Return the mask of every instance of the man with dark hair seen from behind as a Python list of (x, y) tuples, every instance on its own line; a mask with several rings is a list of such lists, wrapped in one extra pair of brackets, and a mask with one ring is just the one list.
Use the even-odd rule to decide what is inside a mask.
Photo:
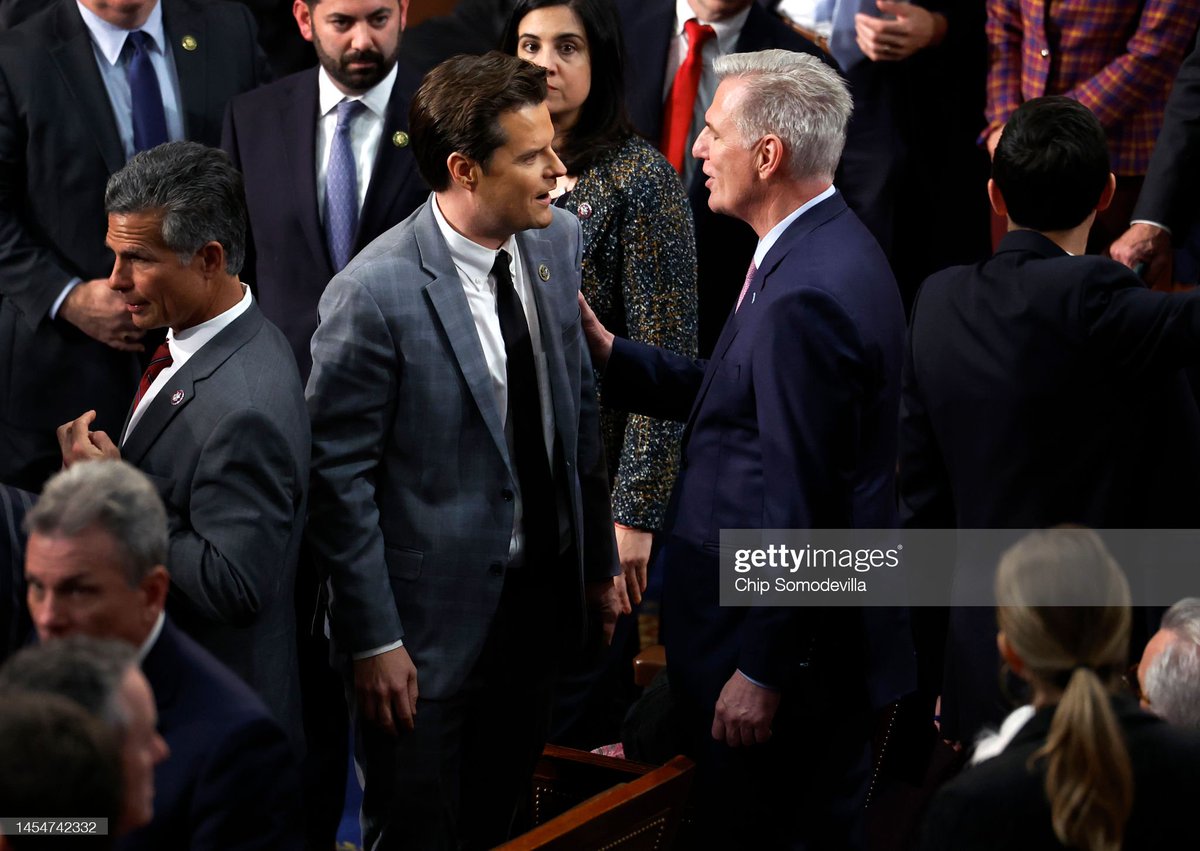
[(30, 534), (26, 557), (29, 608), (40, 640), (48, 644), (71, 634), (122, 640), (136, 648), (141, 668), (153, 691), (161, 731), (171, 755), (155, 769), (155, 819), (125, 839), (124, 849), (207, 851), (299, 848), (299, 797), (294, 756), (285, 736), (260, 699), (246, 685), (174, 625), (163, 613), (170, 578), (165, 567), (168, 549), (167, 516), (152, 484), (125, 461), (100, 461), (75, 465), (52, 478), (26, 521)]
[(112, 849), (122, 800), (122, 770), (116, 732), (107, 724), (89, 714), (75, 702), (55, 694), (5, 691), (0, 700), (0, 765), (20, 768), (0, 771), (0, 810), (9, 818), (54, 818), (69, 814), (91, 820), (101, 818), (108, 820), (108, 830), (102, 835), (7, 835), (0, 827), (0, 851), (64, 851)]
[(101, 458), (126, 458), (152, 480), (168, 508), (172, 581), (168, 607), (175, 622), (257, 691), (301, 752), (303, 743), (295, 636), (294, 583), (306, 503), (310, 438), (299, 376), (284, 336), (261, 315), (248, 287), (238, 276), (244, 257), (246, 220), (242, 178), (223, 152), (191, 142), (171, 142), (137, 155), (109, 180), (105, 201), (109, 222), (107, 242), (117, 257), (108, 286), (120, 296), (139, 330), (168, 328), (166, 340), (154, 354), (120, 435), (91, 430), (96, 414), (92, 410), (58, 428), (64, 467)]
[(332, 280), (322, 297), (307, 395), (314, 437), (311, 539), (319, 567), (331, 576), (331, 637), (351, 669), (358, 763), (364, 780), (364, 846), (374, 849), (495, 846), (520, 827), (519, 809), (528, 799), (532, 771), (547, 736), (550, 688), (557, 666), (584, 640), (587, 602), (610, 638), (618, 605), (612, 521), (592, 373), (579, 325), (580, 229), (577, 219), (551, 206), (550, 192), (565, 169), (551, 147), (554, 132), (546, 104), (546, 71), (495, 51), (483, 57), (457, 57), (429, 72), (413, 100), (409, 123), (416, 159), (434, 194), (413, 216), (372, 243)]
[(121, 298), (107, 286), (113, 258), (104, 243), (103, 195), (106, 180), (136, 153), (169, 140), (188, 139), (211, 145), (220, 141), (220, 122), (229, 98), (265, 80), (266, 69), (249, 10), (242, 4), (199, 0), (42, 0), (41, 13), (0, 36), (0, 215), (0, 389), (0, 481), (35, 492), (61, 464), (53, 429), (85, 409), (97, 410), (97, 428), (115, 432), (138, 386), (138, 374), (158, 339), (145, 338)]
[[(1066, 97), (1046, 97), (1024, 102), (1009, 119), (996, 147), (988, 189), (994, 210), (1008, 218), (1008, 232), (992, 257), (976, 265), (949, 268), (925, 280), (915, 303), (904, 370), (899, 471), (903, 520), (909, 527), (970, 529), (1043, 528), (1065, 523), (1104, 528), (1193, 528), (1200, 524), (1200, 415), (1181, 367), (1200, 362), (1200, 292), (1167, 296), (1147, 290), (1130, 270), (1107, 258), (1083, 255), (1095, 214), (1107, 206), (1115, 189), (1103, 127), (1087, 108)], [(1000, 723), (1005, 711), (998, 683), (994, 617), (983, 609), (951, 608), (942, 696), (942, 733), (950, 738), (969, 742), (983, 725)]]

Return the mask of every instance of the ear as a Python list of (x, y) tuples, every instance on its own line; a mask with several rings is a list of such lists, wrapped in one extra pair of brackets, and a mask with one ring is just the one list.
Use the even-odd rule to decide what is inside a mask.
[(997, 635), (997, 646), (1001, 657), (1011, 670), (1018, 676), (1024, 678), (1025, 666), (1024, 662), (1017, 654), (1008, 641), (1004, 631), (1000, 630)]
[(305, 0), (294, 0), (292, 9), (293, 15), (297, 23), (300, 33), (305, 40), (311, 42), (313, 41), (313, 30), (311, 16), (311, 12)]
[(755, 162), (756, 171), (761, 179), (766, 179), (781, 169), (785, 158), (785, 149), (782, 140), (774, 134), (768, 134), (759, 141), (759, 150)]
[(197, 253), (202, 265), (205, 276), (210, 278), (224, 271), (226, 263), (226, 257), (224, 249), (219, 242), (211, 241), (201, 247)]
[(409, 0), (400, 0), (399, 4), (400, 20), (400, 30), (402, 31), (406, 28), (407, 13), (409, 5)]
[(159, 613), (164, 609), (170, 583), (169, 575), (165, 567), (157, 564), (139, 583), (139, 587), (145, 599), (147, 612), (152, 620), (157, 618)]
[(1116, 187), (1116, 178), (1114, 174), (1110, 172), (1108, 176), (1108, 180), (1096, 206), (1096, 211), (1102, 211), (1107, 209), (1110, 205), (1113, 199)]
[(474, 191), (477, 185), (479, 168), (477, 162), (458, 152), (454, 152), (448, 156), (446, 164), (452, 183), (468, 191)]
[(1007, 206), (1002, 194), (994, 180), (989, 179), (987, 185), (987, 191), (990, 203), (996, 214), (1002, 217), (1007, 217)]

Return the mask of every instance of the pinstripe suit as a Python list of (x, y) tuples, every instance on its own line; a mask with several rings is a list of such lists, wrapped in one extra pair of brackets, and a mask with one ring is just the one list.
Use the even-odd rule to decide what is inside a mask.
[[(417, 669), (420, 694), (415, 732), (397, 740), (364, 724), (355, 738), (365, 778), (365, 846), (382, 833), (381, 847), (425, 847), (445, 840), (435, 821), (455, 818), (452, 789), (432, 795), (419, 763), (427, 752), (420, 739), (448, 719), (445, 735), (433, 745), (445, 763), (458, 759), (458, 747), (480, 726), (472, 712), (503, 712), (508, 706), (462, 708), (491, 669), (520, 662), (527, 670), (583, 634), (583, 583), (615, 574), (611, 518), (590, 363), (579, 322), (580, 227), (576, 218), (557, 209), (547, 230), (517, 233), (519, 252), (535, 294), (553, 411), (555, 487), (569, 517), (575, 558), (536, 571), (552, 589), (546, 621), (563, 620), (517, 646), (517, 660), (496, 650), (497, 624), (513, 627), (510, 590), (517, 577), (506, 577), (517, 482), (479, 337), (460, 278), (432, 213), (432, 198), (408, 219), (375, 240), (329, 283), (321, 300), (307, 398), (313, 426), (313, 474), (309, 533), (318, 565), (330, 574), (332, 637), (340, 650), (351, 653), (379, 648), (401, 638)], [(508, 695), (534, 713), (549, 709), (530, 694), (548, 687), (553, 661), (540, 671), (526, 670), (529, 688), (513, 683)], [(498, 736), (494, 748), (514, 750), (521, 760), (537, 731)], [(492, 749), (485, 768), (506, 760)], [(463, 764), (462, 782), (471, 782), (473, 769)], [(443, 786), (458, 781), (440, 774)]]

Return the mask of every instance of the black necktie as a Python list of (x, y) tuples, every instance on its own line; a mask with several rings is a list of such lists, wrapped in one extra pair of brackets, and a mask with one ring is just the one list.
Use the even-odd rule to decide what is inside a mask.
[(543, 433), (541, 407), (532, 342), (528, 325), (509, 270), (510, 256), (502, 250), (497, 253), (492, 269), (496, 284), (497, 313), (506, 351), (509, 419), (512, 429), (514, 459), (522, 500), (526, 564), (535, 567), (544, 565), (557, 554), (558, 522), (551, 475)]

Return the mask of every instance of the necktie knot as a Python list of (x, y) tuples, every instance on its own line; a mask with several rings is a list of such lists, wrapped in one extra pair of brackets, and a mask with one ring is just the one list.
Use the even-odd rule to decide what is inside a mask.
[(337, 108), (337, 119), (336, 132), (347, 132), (355, 117), (364, 109), (364, 105), (361, 100), (352, 100), (346, 99), (338, 103)]
[(702, 24), (695, 18), (685, 21), (684, 28), (688, 43), (688, 58), (691, 59), (695, 55), (697, 62), (700, 50), (707, 41), (716, 35), (715, 30), (709, 25)]
[(499, 249), (496, 254), (491, 273), (496, 279), (498, 283), (504, 283), (511, 287), (512, 285), (510, 266), (511, 260), (510, 256), (505, 250)]
[(137, 408), (141, 400), (160, 373), (172, 365), (173, 361), (168, 341), (164, 340), (155, 351), (141, 379), (133, 404), (133, 409)]
[(135, 53), (149, 53), (154, 46), (154, 40), (149, 34), (141, 30), (136, 30), (129, 33), (126, 40), (131, 46)]

